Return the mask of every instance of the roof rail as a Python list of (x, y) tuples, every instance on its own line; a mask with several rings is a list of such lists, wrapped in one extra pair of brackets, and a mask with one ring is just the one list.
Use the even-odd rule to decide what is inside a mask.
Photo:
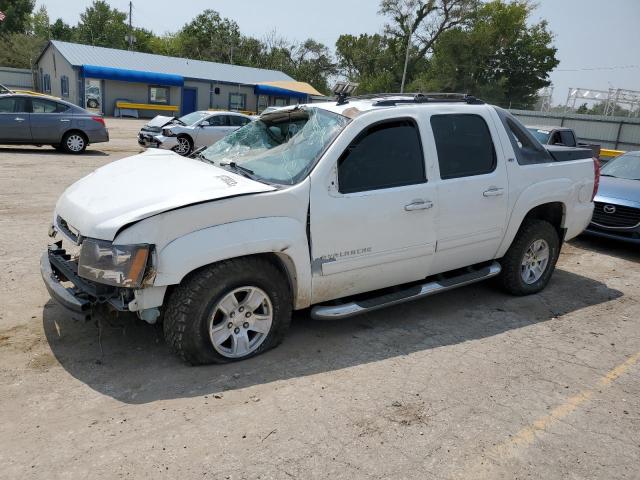
[(389, 93), (365, 95), (354, 97), (352, 99), (374, 99), (383, 98), (374, 103), (374, 106), (394, 106), (400, 104), (442, 103), (457, 102), (471, 104), (484, 104), (485, 102), (471, 95), (459, 93), (428, 92), (430, 93)]

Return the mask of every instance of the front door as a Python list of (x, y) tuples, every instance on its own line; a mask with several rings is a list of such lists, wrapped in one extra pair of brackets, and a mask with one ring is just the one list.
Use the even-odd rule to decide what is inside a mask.
[(313, 304), (320, 302), (421, 279), (428, 275), (435, 248), (434, 220), (436, 209), (435, 186), (428, 183), (420, 133), (415, 120), (407, 118), (385, 121), (369, 127), (358, 134), (338, 160), (333, 172), (327, 179), (312, 175), (310, 206)]
[(26, 98), (14, 96), (0, 98), (0, 143), (22, 142), (29, 143), (31, 140), (31, 134), (29, 126), (29, 122), (28, 103)]
[(193, 112), (197, 110), (197, 89), (184, 87), (182, 91), (182, 114), (183, 116)]
[(429, 142), (433, 149), (432, 155), (438, 158), (439, 173), (438, 192), (439, 207), (436, 222), (436, 229), (438, 239), (434, 265), (434, 274), (494, 259), (505, 233), (507, 211), (508, 183), (506, 169), (506, 160), (498, 142), (492, 140), (498, 138), (493, 121), (486, 110), (477, 114), (459, 113), (438, 114), (430, 117), (430, 124), (435, 142)]

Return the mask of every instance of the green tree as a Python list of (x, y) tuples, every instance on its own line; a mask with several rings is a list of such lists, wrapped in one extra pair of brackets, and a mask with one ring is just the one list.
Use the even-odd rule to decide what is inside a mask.
[(73, 41), (75, 37), (75, 28), (65, 23), (62, 19), (58, 18), (54, 23), (50, 25), (50, 35), (51, 39), (65, 41)]
[(31, 27), (31, 15), (35, 6), (35, 0), (0, 0), (0, 10), (7, 16), (0, 24), (0, 35), (15, 33), (28, 33)]
[(128, 33), (127, 14), (109, 6), (104, 0), (94, 0), (93, 4), (80, 14), (80, 21), (77, 25), (75, 39), (80, 43), (91, 45), (122, 49), (127, 48), (127, 42), (125, 37)]
[(494, 103), (517, 108), (529, 108), (536, 102), (538, 89), (550, 84), (547, 74), (560, 63), (555, 56), (557, 50), (552, 45), (553, 35), (548, 31), (546, 21), (533, 24), (526, 22), (534, 7), (527, 0), (515, 0), (507, 4), (502, 0), (495, 0), (482, 6), (471, 18), (468, 26), (456, 28), (442, 34), (435, 45), (430, 67), (413, 83), (412, 88), (420, 90), (455, 91), (472, 93)]
[(197, 16), (179, 31), (181, 55), (190, 58), (227, 63), (235, 63), (234, 55), (240, 46), (241, 37), (239, 28), (236, 22), (222, 17), (215, 10), (207, 9)]
[(346, 34), (340, 36), (336, 43), (336, 51), (339, 73), (351, 81), (359, 83), (358, 93), (390, 92), (398, 90), (401, 79), (402, 67), (401, 59), (398, 55), (398, 43), (387, 37), (379, 34), (362, 34), (357, 36)]
[(29, 34), (21, 33), (14, 33), (3, 35), (0, 41), (2, 44), (2, 48), (0, 48), (0, 65), (17, 68), (31, 68), (33, 63), (44, 47), (46, 40)]
[(50, 39), (51, 37), (49, 16), (46, 8), (43, 4), (38, 10), (31, 15), (31, 31), (35, 36), (46, 39)]
[(587, 106), (587, 103), (583, 103), (583, 104), (579, 106), (579, 107), (576, 111), (576, 113), (581, 114), (586, 114), (590, 111), (589, 110)]

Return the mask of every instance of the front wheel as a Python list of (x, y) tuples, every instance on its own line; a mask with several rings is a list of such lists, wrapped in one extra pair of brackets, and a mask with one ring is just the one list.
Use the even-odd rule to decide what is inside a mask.
[(177, 142), (176, 146), (174, 146), (172, 150), (182, 156), (188, 156), (192, 152), (193, 148), (193, 144), (191, 140), (186, 136), (181, 136), (177, 138)]
[(265, 259), (248, 257), (225, 261), (206, 267), (192, 275), (174, 290), (168, 301), (163, 324), (165, 339), (174, 352), (190, 364), (224, 363), (249, 358), (276, 346), (280, 343), (291, 321), (292, 299), (288, 281), (283, 273), (272, 263)]
[(508, 292), (515, 295), (527, 295), (536, 293), (544, 289), (548, 283), (553, 272), (559, 255), (560, 243), (557, 231), (550, 223), (542, 220), (527, 220), (522, 226), (508, 251), (500, 261), (502, 268), (500, 278), (503, 288)]

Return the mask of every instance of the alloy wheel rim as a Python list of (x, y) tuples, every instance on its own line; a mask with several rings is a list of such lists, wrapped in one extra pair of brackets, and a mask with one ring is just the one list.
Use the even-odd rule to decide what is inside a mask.
[(72, 151), (77, 152), (81, 150), (84, 146), (84, 139), (79, 135), (74, 134), (74, 135), (69, 136), (66, 143), (67, 143), (68, 148)]
[(209, 332), (211, 343), (217, 352), (227, 358), (242, 358), (256, 351), (267, 337), (273, 322), (273, 307), (269, 296), (260, 288), (253, 286), (244, 286), (233, 290), (222, 297), (213, 308), (209, 321)]
[(184, 138), (180, 138), (176, 147), (175, 148), (176, 153), (182, 155), (187, 154), (190, 148), (188, 140)]
[(525, 253), (521, 265), (521, 279), (527, 284), (532, 284), (538, 281), (545, 272), (549, 262), (550, 254), (550, 249), (548, 243), (542, 239), (538, 239), (531, 244)]

